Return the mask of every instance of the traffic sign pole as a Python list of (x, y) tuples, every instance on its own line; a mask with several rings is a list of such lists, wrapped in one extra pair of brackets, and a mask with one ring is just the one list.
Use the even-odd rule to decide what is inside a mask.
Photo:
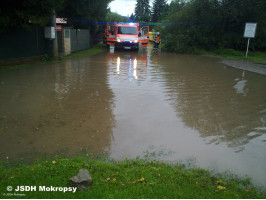
[(246, 53), (246, 57), (247, 59), (249, 47), (250, 39), (249, 37), (248, 40)]
[(255, 38), (256, 29), (257, 25), (257, 23), (246, 23), (244, 33), (244, 37), (247, 38), (248, 38), (247, 48), (246, 53), (246, 59), (248, 55), (249, 46), (250, 42), (250, 38)]

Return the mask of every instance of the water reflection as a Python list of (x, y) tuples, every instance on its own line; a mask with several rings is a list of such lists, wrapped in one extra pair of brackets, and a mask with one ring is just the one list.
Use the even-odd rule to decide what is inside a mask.
[(138, 79), (137, 72), (137, 61), (138, 60), (134, 59), (134, 64), (133, 73), (133, 77), (136, 79)]
[(245, 80), (244, 79), (245, 75), (245, 71), (243, 71), (242, 76), (242, 80), (241, 80), (238, 78), (235, 79), (236, 83), (234, 86), (235, 89), (237, 93), (242, 94), (245, 96), (247, 95), (245, 94), (249, 91), (246, 89), (245, 90), (246, 83), (249, 81)]
[(88, 58), (83, 59), (69, 60), (65, 62), (48, 66), (43, 65), (39, 67), (0, 74), (2, 83), (0, 89), (0, 96), (1, 100), (0, 111), (0, 147), (1, 157), (15, 158), (20, 156), (25, 153), (31, 153), (35, 152), (46, 153), (53, 153), (66, 148), (69, 153), (75, 153), (81, 150), (79, 149), (87, 146), (91, 153), (102, 153), (110, 151), (110, 145), (112, 137), (112, 128), (114, 124), (114, 119), (112, 111), (113, 107), (113, 95), (107, 82), (107, 71), (106, 64), (102, 58), (95, 56), (93, 61)]
[(120, 57), (118, 57), (117, 60), (117, 74), (120, 74)]
[[(174, 160), (186, 159), (190, 157), (195, 158), (201, 167), (212, 168), (224, 171), (229, 170), (238, 174), (247, 174), (256, 180), (256, 183), (265, 184), (265, 149), (266, 96), (265, 91), (266, 77), (251, 73), (245, 72), (224, 66), (215, 59), (198, 56), (169, 54), (162, 52), (155, 53), (148, 50), (144, 57), (142, 53), (122, 52), (117, 52), (111, 56), (107, 55), (109, 70), (109, 83), (114, 95), (115, 107), (113, 111), (116, 123), (113, 129), (113, 137), (110, 156), (115, 159), (132, 158), (141, 155), (151, 147), (160, 152), (160, 147), (174, 153), (167, 159)], [(117, 74), (117, 62), (120, 57), (119, 76)], [(134, 59), (137, 60), (135, 73), (134, 71)], [(136, 74), (138, 79), (133, 78)]]
[(199, 131), (201, 137), (205, 138), (206, 143), (211, 144), (211, 143), (218, 144), (222, 142), (227, 142), (228, 146), (234, 148), (236, 152), (243, 150), (249, 141), (266, 133), (264, 128), (259, 130), (258, 127), (266, 127), (266, 115), (264, 111), (266, 108), (266, 95), (265, 90), (266, 80), (264, 76), (259, 76), (255, 74), (251, 73), (246, 74), (238, 70), (224, 68), (219, 63), (215, 64), (214, 60), (207, 58), (197, 57), (195, 61), (189, 57), (181, 59), (177, 56), (171, 58), (175, 64), (169, 66), (169, 62), (162, 58), (161, 65), (168, 64), (168, 66), (161, 68), (164, 72), (164, 76), (167, 81), (166, 86), (167, 89), (166, 94), (177, 110), (177, 114), (187, 126)]
[[(122, 78), (126, 77), (130, 80), (134, 80), (133, 79), (137, 80), (139, 77), (138, 75), (140, 74), (142, 79), (146, 78), (147, 66), (148, 65), (147, 58), (147, 53), (142, 53), (140, 54), (136, 52), (117, 52), (113, 53), (108, 53), (107, 56), (107, 60), (109, 63), (109, 67), (116, 72), (117, 77), (118, 79), (122, 77)], [(114, 65), (115, 66), (117, 67), (114, 69)]]

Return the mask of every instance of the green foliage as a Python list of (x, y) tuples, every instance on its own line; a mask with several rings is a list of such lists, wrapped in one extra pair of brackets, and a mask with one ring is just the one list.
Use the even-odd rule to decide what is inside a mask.
[(44, 62), (51, 61), (53, 60), (53, 56), (45, 54), (40, 56), (40, 61)]
[(68, 18), (68, 23), (76, 28), (90, 28), (93, 32), (97, 32), (98, 28), (98, 25), (87, 22), (94, 21), (106, 21), (107, 11), (108, 4), (113, 0), (103, 0), (99, 1), (93, 0), (40, 0), (42, 1), (34, 0), (4, 0), (4, 2), (1, 2), (0, 15), (0, 30), (2, 31), (19, 25), (24, 27), (29, 25), (31, 23), (43, 26), (49, 24), (50, 20), (51, 22), (52, 11), (54, 7), (56, 12), (57, 17), (61, 17)]
[(130, 22), (135, 21), (135, 17), (133, 13), (132, 13), (129, 18), (129, 21), (132, 21)]
[(151, 19), (152, 22), (158, 22), (161, 18), (165, 8), (167, 4), (167, 1), (165, 0), (154, 0), (153, 3), (153, 5), (151, 13), (152, 16)]
[(122, 16), (116, 13), (114, 13), (110, 11), (108, 11), (107, 16), (107, 22), (128, 22), (129, 20), (129, 18), (127, 17)]
[(242, 0), (193, 0), (189, 1), (175, 0), (171, 2), (167, 12), (164, 13), (162, 22), (170, 22), (174, 23), (179, 22), (185, 22), (185, 24), (169, 26), (162, 29), (163, 34), (161, 36), (164, 41), (165, 48), (170, 51), (181, 52), (190, 52), (199, 49), (211, 50), (219, 48), (228, 48), (238, 50), (245, 50), (247, 39), (243, 37), (244, 27), (246, 22), (257, 22), (258, 25), (255, 39), (251, 39), (250, 48), (252, 50), (266, 50), (266, 2), (263, 0), (250, 1)]
[(76, 52), (73, 53), (69, 55), (64, 57), (63, 60), (65, 59), (80, 58), (89, 56), (100, 53), (106, 51), (106, 46), (102, 44), (98, 44), (93, 47), (89, 49), (84, 50)]
[(57, 11), (61, 10), (63, 7), (64, 0), (45, 0), (40, 1), (36, 0), (19, 0), (21, 1), (13, 0), (3, 0), (2, 2), (1, 0), (0, 17), (0, 30), (4, 31), (5, 30), (19, 25), (24, 27), (29, 25), (29, 23), (37, 24), (38, 25), (42, 25), (42, 26), (48, 23), (52, 14), (53, 7)]
[(251, 51), (249, 51), (248, 58), (246, 58), (245, 51), (241, 51), (232, 49), (224, 49), (220, 48), (222, 49), (215, 49), (211, 51), (207, 51), (202, 49), (196, 49), (192, 52), (200, 55), (213, 56), (221, 56), (224, 58), (235, 59), (239, 60), (240, 59), (245, 59), (255, 62), (261, 63), (265, 63), (266, 61), (266, 52), (262, 52), (256, 51), (257, 52)]
[(149, 22), (150, 20), (150, 16), (151, 12), (150, 9), (149, 0), (137, 0), (135, 8), (135, 20), (139, 22), (141, 21), (145, 22)]
[(108, 198), (125, 199), (130, 199), (135, 198), (148, 199), (159, 198), (176, 199), (180, 198), (185, 199), (196, 198), (213, 199), (224, 198), (228, 199), (239, 198), (250, 198), (254, 199), (259, 198), (266, 198), (265, 193), (261, 192), (247, 180), (240, 179), (232, 175), (224, 175), (214, 176), (206, 170), (194, 168), (186, 169), (184, 165), (176, 164), (168, 164), (156, 161), (147, 161), (138, 159), (121, 161), (103, 160), (95, 159), (88, 155), (74, 158), (57, 158), (45, 160), (41, 160), (31, 165), (21, 163), (13, 168), (8, 162), (0, 161), (0, 196), (7, 193), (7, 186), (11, 186), (15, 188), (20, 185), (41, 186), (70, 187), (69, 179), (77, 173), (81, 168), (88, 169), (92, 177), (93, 181), (91, 189), (86, 191), (79, 191), (75, 193), (67, 192), (38, 192), (38, 188), (36, 192), (15, 192), (27, 195), (22, 198), (75, 198), (79, 199), (83, 198), (104, 199)]
[(88, 22), (97, 21), (105, 21), (107, 16), (107, 10), (108, 4), (113, 0), (103, 0), (99, 1), (95, 0), (65, 0), (64, 7), (58, 14), (58, 16), (65, 17), (71, 20), (69, 20), (69, 21), (74, 28), (90, 28), (92, 32), (96, 32), (98, 28), (96, 24), (92, 23), (88, 23)]

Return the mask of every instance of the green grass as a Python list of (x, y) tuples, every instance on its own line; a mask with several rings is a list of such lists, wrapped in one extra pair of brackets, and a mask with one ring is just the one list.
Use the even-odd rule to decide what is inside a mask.
[[(253, 198), (266, 198), (265, 192), (260, 189), (255, 187), (247, 180), (242, 180), (234, 176), (218, 175), (214, 176), (208, 171), (201, 169), (186, 169), (182, 164), (169, 164), (161, 162), (140, 160), (140, 159), (120, 161), (121, 162), (93, 158), (88, 155), (87, 156), (72, 158), (57, 158), (46, 160), (40, 160), (33, 164), (28, 164), (22, 163), (12, 166), (10, 161), (0, 161), (0, 197), (5, 198), (91, 198), (95, 199), (116, 198), (116, 199), (125, 198), (129, 199), (134, 198), (150, 199), (155, 198), (166, 198), (170, 199), (183, 198), (202, 198), (206, 199), (221, 198)], [(76, 174), (82, 167), (90, 171), (93, 181), (91, 189), (86, 191), (79, 191), (75, 193), (67, 192), (38, 192), (38, 188), (36, 192), (8, 192), (12, 194), (25, 194), (25, 196), (3, 196), (7, 194), (7, 186), (11, 186), (15, 188), (22, 185), (29, 186), (47, 186), (70, 187), (69, 179)]]
[(80, 58), (93, 55), (102, 52), (106, 50), (106, 46), (102, 44), (98, 44), (93, 47), (92, 48), (76, 52), (66, 56), (61, 56), (56, 60), (52, 58), (54, 57), (47, 55), (43, 55), (39, 57), (22, 58), (14, 59), (9, 60), (8, 62), (0, 61), (0, 73), (3, 72), (10, 71), (27, 68), (33, 67), (42, 64), (52, 63), (59, 62), (69, 59)]
[(247, 60), (255, 62), (259, 62), (265, 63), (266, 61), (266, 52), (259, 52), (249, 51), (248, 56), (248, 58), (246, 58), (246, 52), (244, 51), (239, 51), (232, 49), (217, 49), (219, 50), (210, 51), (200, 50), (196, 50), (195, 53), (197, 54), (211, 56), (219, 56), (230, 59), (245, 60)]
[(96, 45), (92, 48), (76, 52), (73, 53), (67, 56), (63, 57), (63, 59), (81, 58), (84, 57), (92, 55), (99, 53), (100, 53), (106, 50), (106, 46), (102, 44), (98, 44)]

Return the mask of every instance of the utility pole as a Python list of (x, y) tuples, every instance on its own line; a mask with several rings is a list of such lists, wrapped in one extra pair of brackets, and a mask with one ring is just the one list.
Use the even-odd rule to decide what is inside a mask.
[(54, 26), (55, 35), (55, 39), (53, 39), (53, 56), (56, 60), (58, 57), (58, 45), (57, 38), (56, 23), (56, 15), (54, 7), (53, 9), (52, 24), (53, 28)]

